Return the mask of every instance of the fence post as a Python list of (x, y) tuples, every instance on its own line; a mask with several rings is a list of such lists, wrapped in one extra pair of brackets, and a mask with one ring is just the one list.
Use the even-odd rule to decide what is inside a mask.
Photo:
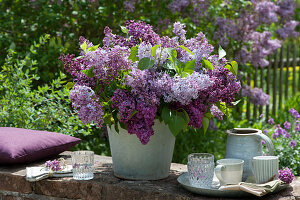
[(289, 57), (290, 53), (290, 44), (288, 44), (287, 49), (287, 53), (286, 57), (287, 55), (286, 61), (287, 59), (286, 66), (286, 75), (285, 90), (285, 100), (289, 99), (288, 98), (289, 82), (289, 75), (290, 55)]
[[(272, 56), (270, 55), (268, 56), (269, 64), (267, 70), (267, 84), (266, 93), (270, 95), (271, 95), (270, 92), (270, 77), (271, 75), (270, 76), (271, 67), (272, 63), (273, 65), (272, 60)], [(266, 108), (266, 119), (270, 118), (269, 117), (269, 105), (267, 105)]]
[(283, 63), (284, 65), (283, 60), (284, 47), (282, 45), (280, 52), (280, 64), (279, 62), (280, 67), (279, 82), (280, 80), (279, 91), (279, 98), (278, 107), (278, 111), (280, 111), (282, 107), (282, 98), (283, 94), (282, 96), (283, 90)]
[[(260, 69), (260, 86), (264, 92), (264, 69), (266, 68), (262, 67)], [(263, 110), (263, 106), (261, 105), (259, 108), (259, 114), (262, 114)]]
[(273, 80), (273, 108), (272, 113), (275, 118), (276, 114), (276, 103), (277, 87), (277, 76), (278, 60), (278, 50), (276, 50), (274, 55), (275, 57), (275, 59), (273, 67), (273, 77), (274, 75)]
[(296, 45), (294, 42), (293, 47), (293, 95), (297, 94), (296, 93)]

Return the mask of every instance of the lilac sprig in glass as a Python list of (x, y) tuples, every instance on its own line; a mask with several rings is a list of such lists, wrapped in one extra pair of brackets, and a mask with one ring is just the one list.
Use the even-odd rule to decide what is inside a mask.
[(285, 167), (278, 171), (278, 178), (284, 182), (284, 183), (288, 184), (292, 182), (294, 178), (294, 175), (288, 167)]
[(57, 160), (56, 159), (52, 160), (49, 160), (45, 162), (45, 167), (47, 170), (54, 171), (54, 172), (63, 170), (65, 167), (65, 160), (61, 158)]

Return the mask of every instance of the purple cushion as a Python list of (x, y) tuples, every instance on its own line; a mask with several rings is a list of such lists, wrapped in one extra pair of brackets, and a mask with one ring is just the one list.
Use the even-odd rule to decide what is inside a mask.
[(32, 130), (24, 129), (20, 128), (4, 127), (0, 127), (0, 164), (5, 164), (26, 163), (45, 158), (57, 155), (58, 154), (69, 149), (80, 142), (81, 140), (78, 138), (58, 133), (52, 132)]

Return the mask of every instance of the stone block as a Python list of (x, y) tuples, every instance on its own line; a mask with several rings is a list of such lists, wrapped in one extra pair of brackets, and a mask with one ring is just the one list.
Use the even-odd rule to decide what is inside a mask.
[(74, 199), (101, 199), (102, 185), (97, 182), (92, 180), (88, 181), (79, 181), (73, 180), (69, 178), (62, 178), (64, 179), (50, 180), (43, 180), (35, 183), (35, 193), (37, 194), (50, 196), (63, 198)]
[(26, 181), (25, 177), (11, 174), (9, 173), (0, 173), (0, 190), (10, 191), (24, 193), (30, 193), (32, 192), (31, 183), (27, 181)]

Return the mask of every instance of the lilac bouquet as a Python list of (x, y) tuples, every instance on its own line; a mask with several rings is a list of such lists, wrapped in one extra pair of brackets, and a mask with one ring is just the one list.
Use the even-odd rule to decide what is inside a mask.
[(221, 119), (226, 112), (227, 106), (231, 106), (236, 94), (241, 89), (240, 82), (236, 80), (237, 65), (236, 61), (228, 62), (224, 57), (227, 53), (220, 47), (217, 55), (213, 55), (214, 48), (208, 42), (204, 34), (200, 32), (194, 38), (186, 39), (185, 25), (178, 22), (174, 23), (173, 30), (175, 37), (161, 36), (154, 32), (151, 26), (143, 22), (136, 22), (132, 20), (127, 22), (121, 28), (125, 36), (113, 34), (110, 28), (106, 27), (104, 31), (103, 47), (96, 46), (83, 37), (80, 38), (81, 55), (77, 58), (73, 55), (63, 55), (59, 58), (64, 64), (66, 69), (72, 76), (75, 84), (67, 84), (73, 88), (70, 92), (70, 96), (73, 106), (78, 112), (80, 119), (85, 123), (93, 122), (99, 126), (105, 124), (109, 126), (114, 124), (117, 131), (119, 126), (127, 130), (129, 134), (136, 134), (142, 144), (147, 144), (154, 133), (152, 127), (156, 118), (167, 124), (170, 130), (175, 136), (181, 131), (190, 126), (198, 129), (202, 127), (206, 131), (211, 117), (215, 116)]

